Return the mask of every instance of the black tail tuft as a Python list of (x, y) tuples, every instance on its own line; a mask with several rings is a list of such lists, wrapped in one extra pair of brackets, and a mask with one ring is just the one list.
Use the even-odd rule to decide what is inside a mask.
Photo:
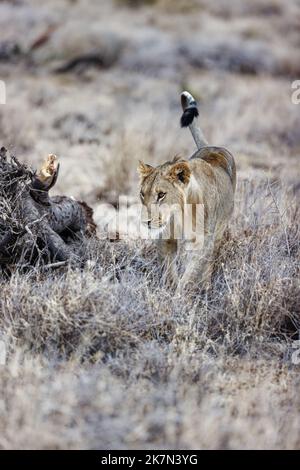
[(198, 117), (200, 115), (196, 106), (190, 106), (186, 108), (181, 117), (180, 124), (181, 122), (181, 127), (188, 127), (193, 122), (194, 118)]

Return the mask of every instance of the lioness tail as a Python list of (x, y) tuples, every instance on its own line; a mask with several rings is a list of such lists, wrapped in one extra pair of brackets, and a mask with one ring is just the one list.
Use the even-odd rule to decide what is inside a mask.
[(203, 134), (201, 129), (196, 125), (195, 118), (199, 117), (199, 112), (197, 106), (197, 102), (189, 92), (185, 91), (181, 93), (181, 103), (183, 111), (181, 118), (181, 127), (189, 127), (197, 147), (199, 149), (208, 145), (208, 143)]

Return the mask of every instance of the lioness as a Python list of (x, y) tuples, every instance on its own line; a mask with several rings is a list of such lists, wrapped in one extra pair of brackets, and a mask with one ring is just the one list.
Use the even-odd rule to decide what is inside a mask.
[[(151, 234), (159, 234), (158, 243), (161, 255), (167, 270), (167, 278), (176, 285), (179, 292), (209, 286), (215, 254), (220, 244), (229, 219), (233, 211), (236, 180), (236, 171), (234, 159), (230, 152), (224, 148), (209, 146), (202, 133), (195, 123), (198, 113), (196, 101), (188, 92), (182, 92), (181, 99), (183, 114), (180, 121), (183, 128), (189, 126), (198, 149), (189, 159), (176, 157), (172, 160), (156, 167), (140, 162), (138, 169), (140, 176), (140, 197), (143, 204), (142, 221), (149, 229)], [(191, 216), (194, 236), (188, 235), (189, 242), (193, 242), (193, 246), (189, 243), (189, 249), (186, 253), (186, 259), (183, 275), (179, 278), (176, 263), (177, 250), (179, 241), (174, 233), (182, 233), (185, 207), (192, 207)], [(196, 216), (199, 205), (203, 208), (203, 214), (202, 223), (197, 223)], [(185, 243), (188, 238), (185, 233)], [(166, 240), (166, 231), (168, 235)]]

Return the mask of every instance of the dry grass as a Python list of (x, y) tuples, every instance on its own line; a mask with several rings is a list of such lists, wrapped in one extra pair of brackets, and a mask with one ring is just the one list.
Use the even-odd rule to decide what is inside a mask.
[[(287, 448), (299, 446), (297, 367), (291, 364), (292, 338), (299, 327), (299, 263), (300, 247), (299, 226), (295, 226), (296, 206), (289, 205), (284, 222), (279, 218), (268, 185), (248, 187), (243, 200), (248, 212), (241, 206), (231, 228), (231, 234), (223, 248), (211, 292), (195, 301), (174, 297), (162, 281), (154, 250), (146, 246), (144, 242), (120, 242), (90, 241), (82, 248), (82, 259), (95, 261), (80, 269), (65, 269), (50, 273), (37, 270), (24, 275), (13, 273), (9, 280), (2, 280), (0, 306), (2, 339), (6, 342), (9, 357), (0, 381), (2, 395), (1, 418), (1, 447), (83, 448), (183, 448)], [(258, 207), (259, 222), (248, 206), (257, 203), (256, 197), (260, 200)], [(19, 433), (14, 432), (18, 422)]]
[[(63, 14), (69, 20), (40, 48), (19, 60), (3, 61), (0, 78), (7, 80), (7, 105), (0, 108), (0, 142), (33, 166), (50, 151), (60, 155), (62, 166), (57, 190), (92, 202), (101, 231), (103, 227), (103, 203), (109, 217), (120, 193), (128, 196), (132, 207), (137, 200), (137, 176), (135, 170), (139, 158), (154, 165), (179, 152), (188, 156), (194, 149), (189, 133), (178, 130), (180, 89), (188, 88), (199, 97), (202, 125), (211, 143), (227, 146), (236, 156), (239, 179), (234, 217), (217, 262), (211, 291), (194, 299), (178, 298), (165, 284), (152, 243), (130, 237), (123, 241), (89, 240), (77, 247), (81, 265), (50, 270), (37, 267), (24, 274), (12, 265), (10, 273), (0, 272), (0, 340), (6, 344), (7, 357), (0, 374), (0, 448), (276, 448), (299, 448), (299, 366), (292, 364), (293, 343), (300, 327), (299, 136), (299, 107), (291, 104), (291, 63), (285, 59), (298, 48), (294, 20), (298, 13), (295, 2), (259, 1), (248, 3), (195, 1), (192, 12), (174, 9), (169, 16), (163, 0), (133, 10), (107, 1), (101, 11), (107, 27), (98, 40), (88, 25), (99, 26), (98, 2), (64, 2), (31, 2), (27, 5), (0, 4), (3, 40), (13, 39), (18, 43), (24, 31), (29, 45)], [(69, 45), (79, 41), (82, 52), (89, 52), (93, 45), (106, 50), (107, 38), (114, 37), (116, 48), (121, 37), (124, 49), (110, 68), (85, 67), (62, 75), (52, 73), (58, 58), (71, 59)], [(253, 71), (230, 66), (237, 44), (248, 57), (249, 38), (270, 49), (273, 62), (264, 62), (260, 46), (255, 51), (264, 65)], [(216, 45), (210, 65), (194, 62), (195, 52), (204, 51), (201, 57), (212, 57), (211, 45)], [(228, 46), (227, 62), (215, 55), (222, 37)], [(69, 33), (77, 28), (79, 17), (83, 26), (76, 37)], [(137, 220), (132, 212), (130, 223), (133, 230)], [(15, 28), (7, 27), (13, 17)], [(182, 58), (182, 46), (189, 48)]]

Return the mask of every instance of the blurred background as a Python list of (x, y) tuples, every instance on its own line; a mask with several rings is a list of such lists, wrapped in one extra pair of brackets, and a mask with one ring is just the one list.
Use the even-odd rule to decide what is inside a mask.
[(7, 104), (0, 106), (0, 142), (20, 158), (35, 166), (49, 153), (57, 153), (62, 163), (57, 191), (84, 198), (93, 205), (98, 201), (114, 201), (119, 193), (136, 196), (136, 168), (138, 158), (155, 165), (180, 153), (188, 158), (195, 146), (188, 131), (179, 129), (180, 93), (184, 88), (193, 93), (200, 103), (200, 123), (211, 144), (227, 146), (236, 156), (240, 179), (264, 176), (279, 177), (298, 190), (300, 136), (300, 107), (291, 102), (291, 82), (300, 77), (300, 8), (298, 0), (231, 0), (88, 0), (14, 0), (0, 2), (0, 79), (6, 82)]

